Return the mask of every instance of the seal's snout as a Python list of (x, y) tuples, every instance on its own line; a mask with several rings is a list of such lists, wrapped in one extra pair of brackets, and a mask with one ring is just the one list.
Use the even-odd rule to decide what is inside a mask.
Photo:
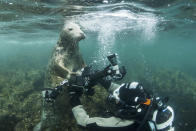
[(86, 35), (82, 32), (79, 34), (81, 35), (81, 39), (85, 39)]

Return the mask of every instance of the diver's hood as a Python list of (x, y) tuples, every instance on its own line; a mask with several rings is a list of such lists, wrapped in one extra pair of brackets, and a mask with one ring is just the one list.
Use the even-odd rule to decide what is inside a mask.
[(123, 84), (115, 90), (114, 89), (112, 96), (113, 94), (113, 98), (115, 98), (117, 102), (118, 101), (122, 102), (127, 105), (135, 106), (142, 103), (146, 102), (146, 93), (144, 91), (142, 85), (137, 82), (130, 82), (132, 83), (127, 83)]

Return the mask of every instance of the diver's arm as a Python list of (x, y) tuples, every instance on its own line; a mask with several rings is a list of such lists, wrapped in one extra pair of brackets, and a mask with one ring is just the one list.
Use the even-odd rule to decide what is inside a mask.
[(111, 80), (108, 80), (104, 78), (102, 79), (100, 79), (99, 82), (109, 93), (111, 93), (116, 89), (119, 87), (120, 87), (120, 85), (115, 83), (111, 82)]
[[(124, 120), (120, 118), (114, 117), (105, 118), (99, 117), (93, 117), (91, 118), (84, 109), (80, 102), (80, 99), (79, 99), (81, 95), (73, 94), (75, 95), (71, 96), (70, 103), (71, 104), (73, 108), (72, 107), (72, 112), (76, 120), (78, 125), (89, 128), (94, 128), (98, 129), (107, 128), (121, 128), (129, 126), (133, 124), (135, 122), (131, 120)], [(71, 93), (70, 91), (69, 95)]]
[(109, 93), (114, 93), (112, 92), (121, 86), (122, 85), (117, 84), (112, 82), (108, 90)]
[(114, 117), (105, 118), (99, 117), (92, 117), (91, 119), (84, 109), (82, 105), (78, 105), (73, 108), (72, 109), (73, 114), (76, 120), (78, 125), (85, 127), (89, 127), (93, 125), (93, 126), (97, 127), (108, 128), (108, 127), (112, 128), (116, 128), (121, 127), (121, 128), (129, 126), (133, 124), (135, 122), (131, 120), (124, 120), (120, 118)]

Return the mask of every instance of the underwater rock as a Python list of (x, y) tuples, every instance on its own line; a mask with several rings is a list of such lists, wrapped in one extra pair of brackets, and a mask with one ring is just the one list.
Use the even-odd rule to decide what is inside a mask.
[(15, 126), (18, 121), (20, 121), (20, 119), (14, 115), (5, 114), (7, 115), (0, 116), (0, 130), (5, 131), (13, 131)]
[[(36, 70), (25, 72), (21, 70), (16, 70), (14, 71), (9, 71), (1, 72), (0, 75), (0, 83), (1, 88), (0, 103), (0, 130), (5, 131), (14, 131), (12, 130), (21, 131), (28, 131), (32, 130), (32, 128), (40, 119), (41, 111), (40, 113), (41, 107), (41, 97), (40, 90), (42, 89), (37, 89), (40, 88), (44, 88), (39, 86), (36, 90), (32, 83), (35, 83), (37, 79), (38, 78), (42, 77), (42, 71)], [(26, 80), (27, 73), (29, 78), (27, 79)]]

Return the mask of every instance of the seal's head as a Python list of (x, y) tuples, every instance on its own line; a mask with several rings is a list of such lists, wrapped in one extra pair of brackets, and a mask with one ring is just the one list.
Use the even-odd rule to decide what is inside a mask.
[(71, 43), (75, 43), (75, 44), (81, 40), (85, 38), (85, 36), (84, 32), (80, 29), (79, 25), (75, 24), (77, 23), (70, 22), (66, 22), (63, 28), (63, 30), (61, 34), (61, 39), (64, 41), (65, 40)]

